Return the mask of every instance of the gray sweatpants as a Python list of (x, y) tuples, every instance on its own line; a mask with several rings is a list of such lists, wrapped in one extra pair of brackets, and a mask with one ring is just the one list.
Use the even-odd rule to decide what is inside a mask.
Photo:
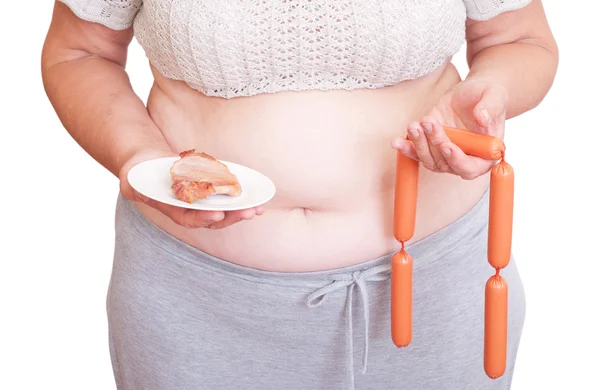
[(494, 271), (486, 259), (488, 194), (470, 212), (446, 228), (408, 247), (414, 259), (413, 341), (408, 348), (397, 349), (392, 342), (390, 332), (390, 255), (354, 266), (331, 271), (304, 273), (276, 273), (242, 267), (211, 256), (178, 240), (151, 223), (129, 201), (119, 198), (116, 215), (116, 244), (113, 270), (108, 297), (108, 313), (111, 355), (118, 389), (162, 390), (167, 389), (313, 390), (327, 389), (464, 390), (509, 389), (525, 314), (524, 292), (514, 260), (502, 273), (509, 285), (509, 338), (507, 370), (503, 377), (492, 381), (483, 371), (483, 341), (484, 285)]

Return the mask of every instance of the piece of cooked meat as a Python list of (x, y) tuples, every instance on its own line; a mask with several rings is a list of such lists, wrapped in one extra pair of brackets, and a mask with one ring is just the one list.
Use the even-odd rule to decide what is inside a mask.
[(230, 172), (227, 166), (208, 154), (192, 149), (179, 153), (180, 159), (174, 162), (170, 169), (170, 173), (172, 184), (172, 190), (174, 194), (178, 199), (188, 203), (193, 203), (195, 200), (204, 199), (210, 195), (217, 194), (221, 194), (233, 196), (237, 196), (241, 195), (242, 190), (239, 182), (236, 176)]

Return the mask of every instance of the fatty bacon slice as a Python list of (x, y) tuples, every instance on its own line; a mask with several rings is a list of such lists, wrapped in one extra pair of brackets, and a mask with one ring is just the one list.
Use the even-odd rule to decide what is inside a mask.
[(172, 190), (177, 199), (188, 203), (192, 203), (196, 200), (204, 199), (210, 195), (217, 194), (221, 194), (233, 196), (240, 196), (242, 191), (240, 184), (236, 176), (230, 172), (227, 166), (208, 154), (191, 149), (180, 153), (180, 159), (174, 162), (170, 169), (170, 173), (172, 184)]

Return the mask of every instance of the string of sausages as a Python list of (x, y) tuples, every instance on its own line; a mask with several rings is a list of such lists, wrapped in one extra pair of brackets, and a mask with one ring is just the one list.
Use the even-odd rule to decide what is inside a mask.
[[(496, 272), (488, 280), (485, 286), (484, 339), (484, 370), (489, 377), (494, 379), (503, 375), (506, 368), (507, 335), (508, 323), (508, 286), (505, 279), (500, 275), (500, 270), (508, 265), (511, 254), (514, 194), (514, 170), (505, 160), (505, 145), (499, 138), (450, 127), (443, 127), (449, 138), (466, 154), (494, 161), (501, 160), (491, 169), (490, 180), (489, 223), (488, 232), (488, 261)], [(394, 206), (394, 236), (402, 245), (401, 250), (393, 255), (391, 269), (391, 330), (393, 343), (399, 348), (408, 346), (412, 339), (412, 282), (413, 260), (405, 248), (405, 243), (413, 237), (415, 228), (419, 166), (417, 161), (398, 152), (397, 160)]]

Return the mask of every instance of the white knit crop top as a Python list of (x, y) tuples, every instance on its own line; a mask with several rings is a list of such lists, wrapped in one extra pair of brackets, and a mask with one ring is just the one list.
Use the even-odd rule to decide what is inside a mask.
[(427, 75), (459, 51), (465, 40), (465, 19), (487, 20), (503, 12), (519, 9), (529, 4), (531, 0), (61, 0), (81, 19), (102, 24), (112, 29), (126, 29), (133, 25), (136, 38), (154, 67), (166, 77), (183, 81), (205, 95), (227, 98), (285, 91), (379, 88)]

